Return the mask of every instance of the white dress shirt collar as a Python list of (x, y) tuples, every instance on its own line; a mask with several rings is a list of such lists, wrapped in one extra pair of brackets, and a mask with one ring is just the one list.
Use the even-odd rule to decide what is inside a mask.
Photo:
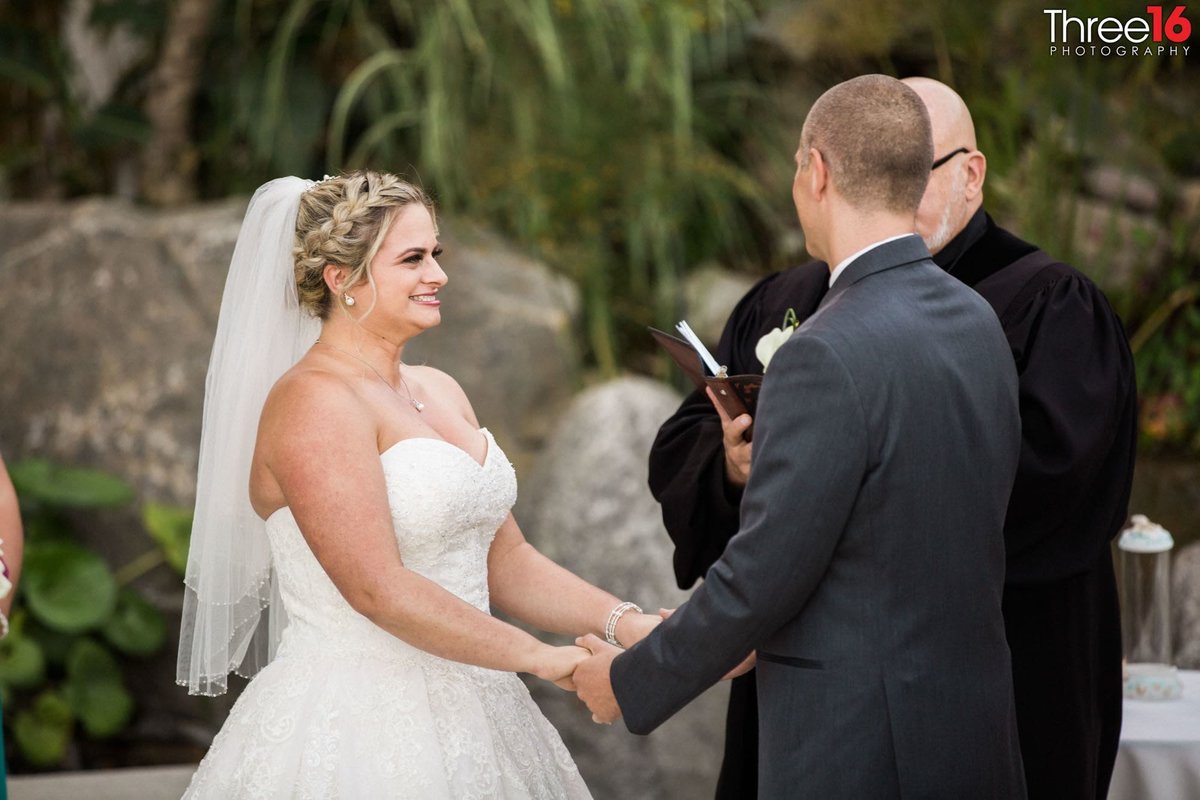
[(829, 282), (829, 286), (831, 287), (848, 265), (869, 251), (890, 242), (913, 235), (912, 233), (905, 233), (883, 239), (867, 246), (854, 253), (839, 263), (831, 272)]

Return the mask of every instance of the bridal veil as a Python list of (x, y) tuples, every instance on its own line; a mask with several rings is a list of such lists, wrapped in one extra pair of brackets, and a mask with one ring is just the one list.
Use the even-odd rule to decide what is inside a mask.
[(259, 418), (268, 392), (279, 377), (295, 364), (319, 334), (320, 322), (299, 307), (294, 277), (293, 250), (299, 202), (310, 181), (289, 176), (266, 183), (255, 192), (242, 223), (227, 277), (206, 381), (195, 512), (186, 574), (177, 681), (193, 694), (217, 695), (226, 691), (229, 671), (250, 677), (271, 659), (286, 619), (275, 588), (265, 524), (252, 509), (249, 498), (249, 474)]

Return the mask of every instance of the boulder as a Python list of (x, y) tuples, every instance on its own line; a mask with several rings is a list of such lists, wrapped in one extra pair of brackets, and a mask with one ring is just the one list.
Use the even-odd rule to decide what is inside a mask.
[[(523, 485), (518, 517), (529, 540), (549, 557), (600, 587), (653, 611), (660, 607), (675, 607), (688, 596), (675, 587), (671, 565), (672, 546), (661, 521), (659, 508), (647, 489), (648, 451), (659, 426), (677, 407), (681, 397), (662, 384), (642, 378), (623, 378), (592, 388), (577, 398), (568, 410), (534, 469), (534, 480)], [(721, 757), (727, 688), (723, 684), (711, 689), (648, 737), (633, 737), (619, 722), (611, 727), (597, 727), (575, 697), (543, 682), (531, 681), (531, 691), (550, 720), (560, 731), (596, 798), (664, 798), (712, 796)]]
[(1171, 603), (1175, 663), (1179, 669), (1200, 670), (1200, 541), (1186, 546), (1175, 552), (1172, 568)]
[(1106, 292), (1128, 291), (1136, 286), (1138, 280), (1155, 274), (1163, 264), (1168, 253), (1169, 238), (1163, 225), (1153, 216), (1128, 210), (1117, 203), (1080, 197), (1075, 200), (1074, 215), (1074, 237), (1075, 253), (1072, 264), (1090, 277)]
[(883, 57), (906, 35), (919, 29), (919, 17), (911, 7), (885, 0), (853, 4), (835, 0), (792, 0), (788, 2), (771, 4), (765, 14), (751, 26), (751, 34), (756, 44), (770, 50), (778, 58), (800, 66), (839, 60), (847, 61)]
[(1142, 174), (1128, 171), (1112, 165), (1099, 165), (1087, 171), (1084, 176), (1084, 185), (1097, 198), (1113, 203), (1122, 204), (1136, 211), (1148, 213), (1152, 213), (1158, 209), (1160, 202), (1160, 192), (1154, 181)]
[(1178, 193), (1178, 208), (1175, 219), (1177, 225), (1181, 226), (1183, 231), (1191, 231), (1185, 235), (1185, 245), (1187, 256), (1193, 259), (1200, 259), (1200, 179), (1193, 178), (1181, 183)]
[(193, 497), (204, 381), (224, 279), (245, 201), (220, 203), (178, 212), (149, 212), (119, 201), (92, 200), (59, 207), (13, 205), (0, 208), (1, 229), (40, 213), (53, 223), (33, 230), (34, 236), (6, 249), (0, 259), (0, 273), (11, 287), (0, 299), (0, 334), (9, 357), (0, 391), (0, 436), (8, 458), (37, 454), (64, 463), (102, 467), (132, 482), (142, 499), (189, 504)]
[(716, 347), (730, 314), (737, 303), (756, 282), (753, 277), (727, 270), (713, 264), (700, 267), (687, 276), (684, 287), (686, 318), (693, 329), (711, 350)]
[[(9, 356), (0, 388), (0, 438), (8, 460), (35, 454), (65, 463), (103, 467), (133, 483), (141, 499), (192, 504), (205, 377), (225, 276), (245, 205), (244, 198), (173, 211), (152, 211), (118, 201), (97, 199), (68, 204), (22, 203), (0, 206), (0, 231), (19, 232), (0, 235), (0, 273), (10, 286), (0, 299), (0, 337)], [(444, 295), (444, 325), (406, 350), (406, 359), (444, 367), (460, 380), (484, 424), (490, 426), (517, 463), (527, 463), (576, 386), (577, 355), (571, 333), (578, 306), (573, 284), (489, 234), (465, 224), (442, 237), (447, 251), (442, 263), (452, 278)]]

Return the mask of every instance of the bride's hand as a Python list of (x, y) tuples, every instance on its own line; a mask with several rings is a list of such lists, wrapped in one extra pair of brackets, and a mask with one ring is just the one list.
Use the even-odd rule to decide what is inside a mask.
[(747, 673), (756, 666), (757, 655), (756, 651), (752, 651), (746, 658), (723, 677), (722, 680), (731, 680)]
[(575, 691), (575, 687), (572, 677), (576, 667), (584, 660), (590, 656), (590, 652), (584, 648), (572, 645), (559, 647), (546, 645), (539, 657), (538, 662), (533, 671), (537, 677), (552, 682), (560, 688), (569, 691)]
[(640, 613), (625, 613), (618, 622), (616, 632), (616, 638), (623, 648), (631, 647), (643, 639), (658, 625), (664, 620), (660, 615)]

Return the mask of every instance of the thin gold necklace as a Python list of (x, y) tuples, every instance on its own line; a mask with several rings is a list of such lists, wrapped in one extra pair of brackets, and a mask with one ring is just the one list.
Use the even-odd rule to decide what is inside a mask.
[[(400, 397), (404, 399), (397, 389), (380, 373), (366, 360), (351, 352), (330, 343), (324, 342), (319, 338), (314, 342), (317, 344), (323, 344), (333, 349), (351, 357), (357, 360), (366, 366), (390, 389)], [(417, 412), (422, 412), (425, 406), (422, 402), (416, 399), (413, 395), (401, 372), (398, 371), (398, 376), (408, 395), (407, 401), (414, 407)]]

